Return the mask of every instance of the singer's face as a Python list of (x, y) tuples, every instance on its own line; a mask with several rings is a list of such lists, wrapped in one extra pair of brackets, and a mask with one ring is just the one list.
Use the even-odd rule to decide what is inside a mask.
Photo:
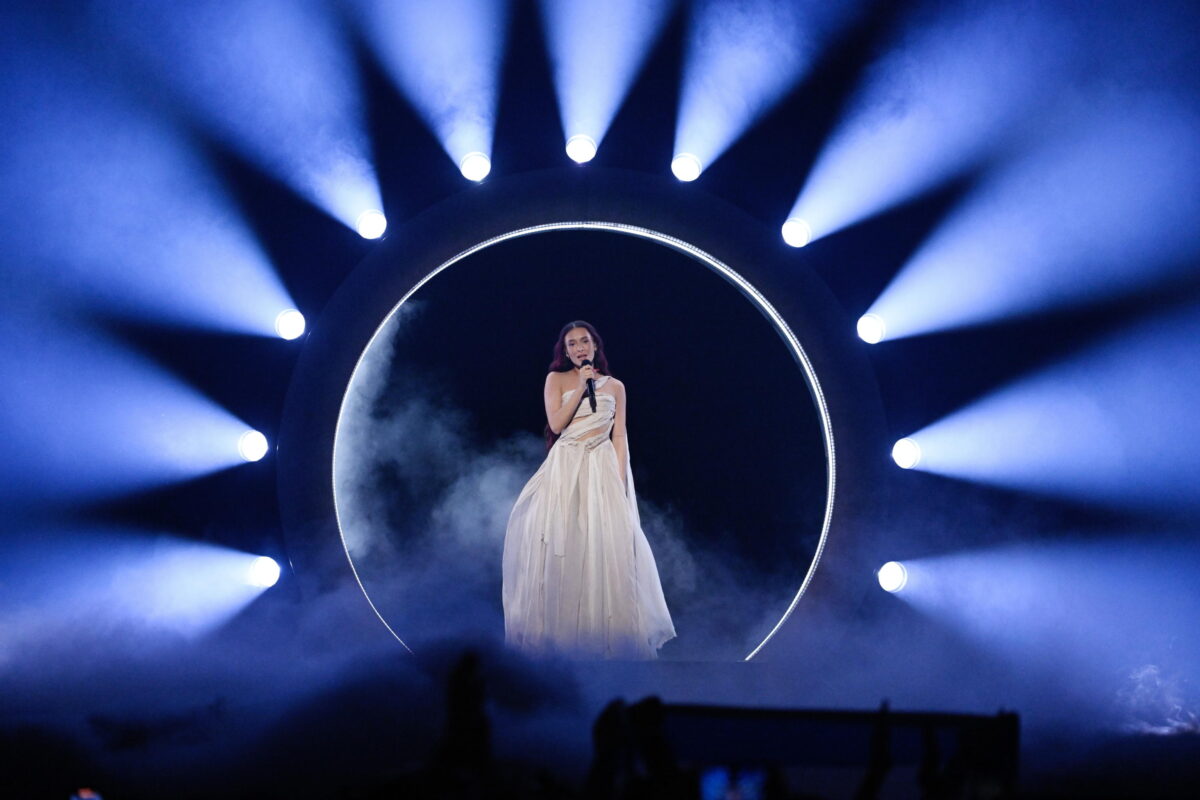
[(573, 364), (577, 367), (581, 366), (583, 360), (594, 360), (596, 350), (594, 342), (586, 328), (578, 327), (568, 331), (564, 341), (566, 351)]

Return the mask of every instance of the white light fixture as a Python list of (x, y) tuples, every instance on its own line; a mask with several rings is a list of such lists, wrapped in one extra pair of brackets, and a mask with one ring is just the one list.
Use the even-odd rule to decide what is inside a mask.
[(385, 215), (377, 209), (369, 209), (361, 213), (356, 220), (356, 229), (361, 237), (371, 240), (380, 238), (386, 230), (387, 224)]
[(857, 323), (857, 333), (860, 339), (869, 344), (876, 344), (883, 340), (886, 333), (886, 326), (883, 318), (876, 314), (869, 313), (861, 316)]
[(882, 589), (893, 593), (901, 591), (907, 585), (908, 575), (906, 567), (900, 562), (891, 561), (884, 564), (877, 572), (877, 579)]
[(251, 564), (248, 571), (246, 580), (250, 585), (265, 588), (273, 586), (279, 579), (281, 572), (280, 566), (273, 558), (262, 556), (255, 559)]
[(916, 466), (920, 462), (921, 456), (921, 450), (919, 444), (914, 440), (910, 438), (902, 438), (894, 444), (892, 451), (892, 458), (898, 466), (904, 469), (910, 469)]
[(469, 180), (477, 182), (482, 180), (490, 173), (491, 167), (491, 162), (487, 155), (481, 152), (472, 152), (464, 155), (459, 164), (462, 175)]
[(803, 247), (812, 241), (812, 233), (810, 225), (804, 220), (798, 217), (792, 217), (785, 221), (781, 230), (782, 236), (784, 240), (788, 245), (796, 248)]
[(689, 153), (680, 153), (674, 157), (671, 163), (671, 169), (675, 177), (681, 181), (688, 182), (693, 181), (698, 178), (702, 171), (702, 165), (697, 157)]
[(578, 134), (570, 137), (566, 143), (566, 152), (569, 158), (577, 163), (586, 163), (594, 158), (597, 152), (597, 144), (591, 137), (584, 134)]
[(276, 318), (274, 327), (277, 335), (286, 340), (293, 340), (298, 338), (304, 333), (306, 325), (304, 315), (296, 309), (288, 309), (279, 313)]
[(269, 447), (267, 439), (261, 432), (254, 430), (248, 430), (240, 437), (238, 443), (238, 452), (243, 459), (248, 462), (255, 462), (260, 460), (267, 454)]

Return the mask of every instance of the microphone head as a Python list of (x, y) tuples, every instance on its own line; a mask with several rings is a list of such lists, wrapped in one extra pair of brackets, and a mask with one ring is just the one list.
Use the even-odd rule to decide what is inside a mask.
[(590, 359), (583, 359), (581, 362), (581, 366), (590, 366), (592, 363)]

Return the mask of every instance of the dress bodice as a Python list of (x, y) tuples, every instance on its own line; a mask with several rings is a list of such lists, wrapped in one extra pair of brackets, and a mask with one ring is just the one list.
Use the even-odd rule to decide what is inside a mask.
[[(572, 420), (562, 432), (560, 440), (566, 443), (590, 438), (600, 442), (607, 438), (595, 432), (610, 429), (615, 418), (616, 400), (614, 395), (599, 390), (609, 381), (610, 376), (602, 376), (595, 381), (596, 390), (596, 412), (592, 411), (590, 403), (585, 400), (579, 403)], [(562, 394), (564, 403), (571, 402), (577, 390), (572, 388)]]

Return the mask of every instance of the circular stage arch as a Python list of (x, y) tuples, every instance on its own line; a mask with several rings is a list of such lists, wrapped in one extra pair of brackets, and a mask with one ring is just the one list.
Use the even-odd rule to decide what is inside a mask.
[(587, 168), (530, 173), (469, 188), (400, 226), (393, 222), (387, 238), (344, 281), (314, 325), (297, 364), (287, 398), (279, 438), (278, 467), (281, 513), (294, 570), (307, 585), (337, 576), (332, 564), (350, 565), (372, 607), (390, 631), (403, 643), (403, 630), (378, 609), (352, 558), (333, 558), (331, 543), (344, 542), (335, 501), (333, 452), (343, 400), (359, 361), (391, 314), (438, 273), (487, 248), (514, 239), (565, 230), (602, 231), (640, 238), (676, 250), (717, 273), (749, 300), (786, 343), (808, 387), (819, 418), (825, 449), (826, 495), (819, 540), (809, 564), (782, 613), (741, 657), (754, 658), (808, 596), (829, 594), (848, 564), (835, 563), (853, 551), (845, 540), (871, 509), (882, 421), (877, 388), (851, 324), (824, 283), (806, 263), (806, 253), (786, 247), (777, 234), (733, 208), (690, 187), (649, 176)]

